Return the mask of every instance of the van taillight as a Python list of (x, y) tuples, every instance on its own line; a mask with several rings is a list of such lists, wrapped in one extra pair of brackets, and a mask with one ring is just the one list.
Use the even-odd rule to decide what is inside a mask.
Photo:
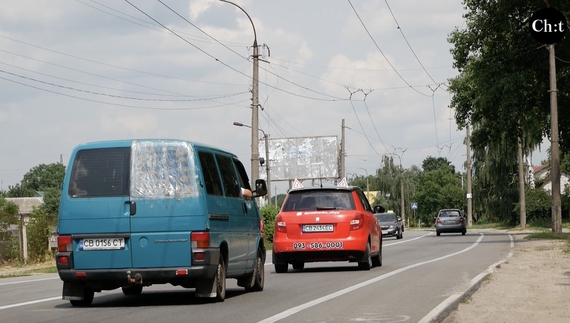
[(192, 232), (191, 235), (191, 240), (192, 248), (206, 248), (210, 247), (210, 233), (208, 232)]
[(72, 237), (68, 235), (61, 236), (60, 234), (57, 239), (58, 247), (58, 251), (61, 252), (71, 252), (72, 250)]
[(441, 223), (441, 221), (439, 217), (437, 217), (436, 222), (437, 223)]
[(364, 218), (362, 213), (357, 213), (354, 218), (350, 221), (350, 230), (357, 230), (363, 227), (364, 223)]
[(286, 222), (282, 221), (282, 219), (281, 215), (278, 215), (275, 220), (275, 227), (278, 232), (287, 232), (286, 226)]

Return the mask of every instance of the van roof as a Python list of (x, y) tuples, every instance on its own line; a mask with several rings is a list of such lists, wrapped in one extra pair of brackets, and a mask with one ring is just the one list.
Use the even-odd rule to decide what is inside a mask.
[(207, 144), (202, 143), (195, 141), (167, 138), (135, 138), (131, 139), (113, 140), (98, 141), (94, 141), (80, 144), (75, 148), (91, 148), (95, 149), (100, 148), (123, 147), (130, 147), (134, 141), (166, 142), (174, 143), (175, 142), (183, 142), (188, 144), (194, 147), (201, 147), (219, 151), (228, 152), (227, 150)]

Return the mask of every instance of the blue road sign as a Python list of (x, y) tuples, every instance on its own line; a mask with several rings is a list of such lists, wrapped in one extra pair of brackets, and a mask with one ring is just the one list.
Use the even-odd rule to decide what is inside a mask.
[(411, 205), (411, 209), (416, 210), (418, 207), (418, 203), (416, 202), (412, 202)]

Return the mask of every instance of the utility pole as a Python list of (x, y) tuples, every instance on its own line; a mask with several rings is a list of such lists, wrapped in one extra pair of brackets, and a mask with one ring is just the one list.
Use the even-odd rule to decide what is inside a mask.
[(270, 186), (271, 188), (270, 175), (270, 171), (269, 154), (268, 135), (261, 129), (260, 129), (263, 133), (263, 134), (265, 141), (265, 156), (266, 154), (265, 161), (266, 170), (267, 186), (267, 198), (266, 196), (267, 201), (267, 205), (271, 205), (271, 193)]
[(552, 232), (558, 233), (562, 232), (561, 219), (561, 203), (560, 180), (560, 168), (559, 133), (558, 122), (557, 99), (556, 64), (555, 66), (555, 53), (554, 44), (550, 44), (549, 49), (550, 98), (551, 128), (551, 158), (552, 200)]
[(245, 10), (235, 3), (225, 0), (220, 0), (220, 1), (232, 4), (241, 10), (248, 18), (252, 26), (254, 35), (253, 50), (253, 73), (252, 96), (252, 122), (251, 126), (252, 130), (251, 151), (251, 187), (254, 188), (256, 179), (259, 179), (259, 164), (258, 129), (258, 112), (259, 106), (258, 95), (259, 91), (258, 90), (259, 82), (258, 78), (259, 70), (259, 58), (257, 40), (255, 27), (251, 18)]
[(471, 176), (471, 168), (470, 145), (470, 128), (468, 123), (466, 129), (466, 145), (467, 149), (466, 154), (467, 159), (466, 162), (466, 168), (467, 174), (466, 173), (467, 196), (467, 215), (468, 227), (472, 227), (472, 199)]
[(340, 179), (344, 178), (345, 176), (345, 148), (346, 144), (345, 140), (345, 119), (342, 119), (341, 132), (341, 142), (340, 163)]
[(408, 227), (409, 225), (409, 218), (407, 224), (406, 223), (405, 211), (404, 190), (404, 181), (403, 174), (402, 159), (403, 155), (407, 149), (407, 148), (402, 150), (402, 156), (399, 155), (395, 153), (395, 152), (391, 154), (394, 155), (398, 157), (399, 158), (400, 172), (400, 189), (401, 209), (401, 215), (403, 223), (405, 223)]
[(522, 147), (522, 141), (519, 135), (518, 142), (518, 157), (519, 163), (518, 167), (519, 179), (519, 188), (520, 220), (520, 225), (523, 230), (526, 226), (526, 214), (525, 191), (525, 177)]

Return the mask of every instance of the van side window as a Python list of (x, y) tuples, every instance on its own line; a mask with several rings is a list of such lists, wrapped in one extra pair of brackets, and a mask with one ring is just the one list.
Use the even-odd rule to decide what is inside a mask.
[(74, 197), (94, 197), (125, 196), (129, 195), (130, 152), (130, 148), (107, 148), (105, 149), (99, 149), (81, 150), (77, 152), (73, 163), (68, 192), (69, 196)]
[(217, 154), (216, 153), (216, 157), (220, 171), (222, 179), (222, 183), (226, 196), (231, 197), (239, 197), (241, 188), (239, 183), (232, 159), (229, 157)]
[(214, 195), (219, 196), (223, 195), (223, 193), (219, 175), (217, 169), (217, 168), (213, 153), (198, 152), (200, 163), (201, 165), (207, 193), (209, 195)]
[(252, 190), (248, 181), (248, 179), (246, 171), (243, 165), (237, 158), (233, 158), (233, 161), (235, 165), (238, 172), (238, 175), (240, 179), (241, 186), (250, 190)]

